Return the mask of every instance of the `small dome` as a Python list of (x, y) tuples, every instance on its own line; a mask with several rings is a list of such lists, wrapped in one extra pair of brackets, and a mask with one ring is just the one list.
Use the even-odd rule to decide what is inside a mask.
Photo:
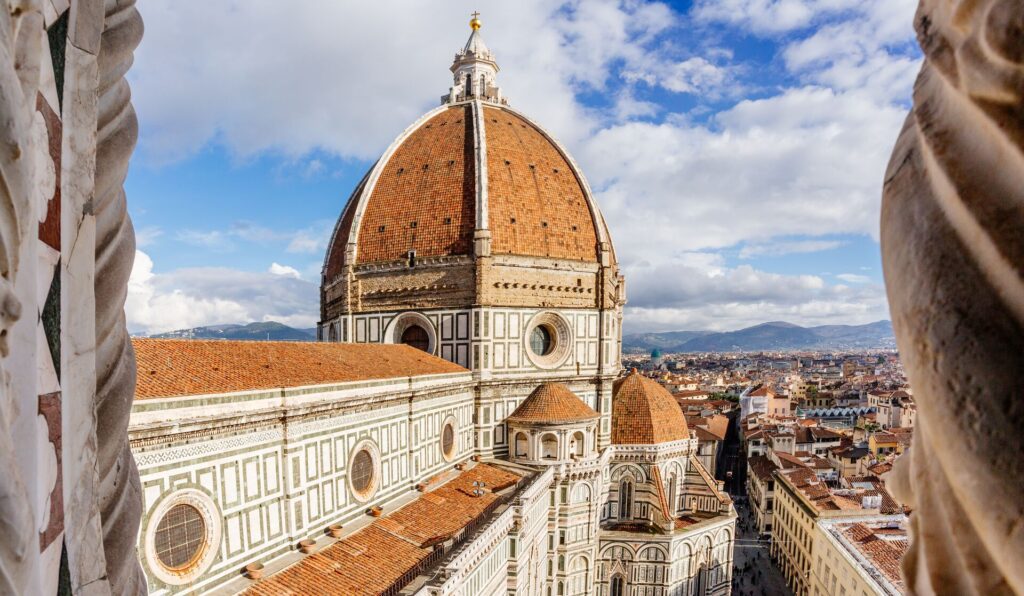
[(559, 383), (545, 383), (536, 388), (506, 420), (514, 422), (550, 424), (571, 423), (581, 422), (599, 418), (599, 414), (585, 403), (563, 384)]
[(660, 384), (641, 375), (634, 368), (628, 376), (615, 382), (613, 386), (612, 427), (612, 443), (617, 444), (655, 444), (680, 440), (689, 438), (689, 432), (685, 418), (675, 398)]

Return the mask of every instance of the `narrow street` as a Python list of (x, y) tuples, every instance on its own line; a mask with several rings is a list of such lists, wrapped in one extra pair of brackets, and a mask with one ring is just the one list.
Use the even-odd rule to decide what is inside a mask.
[(791, 591), (786, 584), (785, 579), (780, 571), (770, 559), (768, 540), (759, 540), (752, 513), (747, 505), (745, 497), (739, 496), (736, 500), (736, 508), (739, 516), (737, 522), (737, 536), (734, 553), (734, 565), (732, 595), (763, 596), (792, 595)]
[(726, 488), (733, 498), (738, 516), (737, 523), (737, 534), (735, 543), (732, 594), (747, 596), (788, 596), (792, 594), (781, 572), (771, 560), (769, 553), (769, 541), (758, 536), (755, 521), (746, 498), (746, 459), (740, 447), (738, 424), (734, 421), (730, 424), (722, 455), (717, 465), (717, 477), (726, 481)]

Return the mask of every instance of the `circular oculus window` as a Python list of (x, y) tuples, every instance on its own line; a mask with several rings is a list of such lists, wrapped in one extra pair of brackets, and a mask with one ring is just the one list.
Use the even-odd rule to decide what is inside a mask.
[(560, 315), (553, 312), (541, 312), (534, 316), (528, 324), (525, 336), (526, 350), (527, 355), (533, 364), (541, 368), (556, 368), (562, 365), (570, 354), (572, 344), (571, 329), (567, 321)]
[(201, 513), (193, 506), (181, 503), (174, 506), (163, 516), (157, 527), (155, 537), (155, 553), (162, 565), (170, 570), (179, 571), (192, 565), (203, 550), (206, 536), (206, 525)]
[(540, 356), (547, 356), (552, 352), (554, 345), (553, 333), (549, 326), (543, 324), (535, 327), (531, 333), (530, 340), (530, 348), (533, 353)]
[(405, 344), (431, 354), (436, 351), (437, 339), (433, 323), (425, 316), (417, 312), (405, 312), (395, 317), (386, 327), (384, 334), (384, 343)]
[(455, 454), (455, 442), (456, 442), (454, 421), (449, 418), (444, 424), (441, 435), (441, 447), (442, 455), (445, 459), (450, 461)]
[(376, 446), (371, 441), (366, 440), (356, 446), (349, 464), (349, 484), (355, 498), (359, 501), (364, 502), (370, 499), (377, 490), (379, 482), (379, 458)]
[(156, 578), (170, 585), (182, 585), (194, 581), (209, 569), (217, 555), (221, 537), (220, 514), (214, 502), (207, 494), (196, 489), (186, 489), (171, 494), (157, 505), (150, 516), (145, 535), (145, 558), (151, 571)]

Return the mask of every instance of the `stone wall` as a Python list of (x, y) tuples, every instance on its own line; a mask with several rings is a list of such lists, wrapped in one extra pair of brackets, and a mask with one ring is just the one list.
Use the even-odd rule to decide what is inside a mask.
[[(416, 485), (473, 455), (473, 394), (471, 380), (467, 374), (436, 380), (395, 381), (207, 396), (141, 400), (134, 407), (131, 432), (133, 449), (141, 473), (144, 513), (138, 542), (151, 593), (201, 593), (238, 578), (239, 569), (254, 561), (267, 561), (295, 549), (298, 540), (320, 537), (330, 523), (348, 524), (365, 518), (370, 506), (389, 508), (415, 492)], [(161, 565), (154, 551), (154, 533), (164, 514), (179, 501), (192, 505), (206, 514), (206, 549), (188, 569), (171, 572)], [(372, 496), (359, 497), (349, 485), (349, 465), (356, 451), (366, 447), (375, 452), (378, 481)], [(453, 424), (456, 439), (454, 451), (446, 457), (441, 451), (441, 433), (446, 424)]]

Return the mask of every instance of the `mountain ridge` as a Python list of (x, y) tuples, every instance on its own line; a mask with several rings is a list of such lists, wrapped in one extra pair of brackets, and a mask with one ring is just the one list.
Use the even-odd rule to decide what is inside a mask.
[(281, 341), (316, 341), (316, 329), (299, 329), (274, 321), (267, 321), (244, 324), (222, 324), (181, 329), (163, 333), (149, 335), (148, 337), (164, 339), (174, 338), (189, 339), (207, 339)]
[[(772, 321), (733, 331), (719, 332), (697, 331), (678, 331), (630, 334), (623, 337), (623, 351), (634, 352), (650, 351), (656, 348), (664, 352), (734, 352), (890, 348), (895, 348), (895, 340), (890, 320), (883, 320), (861, 325), (827, 325), (804, 327), (783, 321)], [(674, 342), (670, 338), (687, 336), (685, 340)]]

